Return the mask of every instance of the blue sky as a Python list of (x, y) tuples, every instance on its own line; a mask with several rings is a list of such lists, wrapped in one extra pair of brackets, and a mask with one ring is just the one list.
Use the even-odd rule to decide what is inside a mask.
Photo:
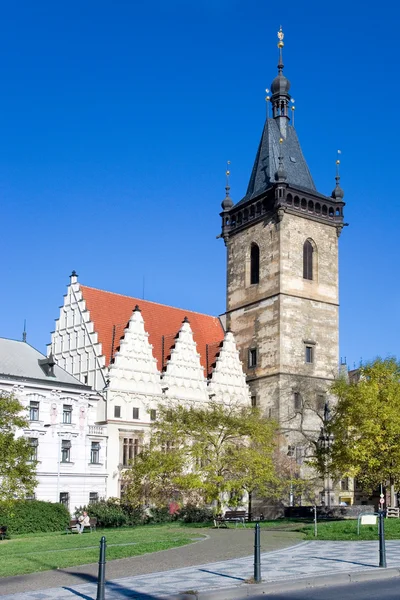
[(0, 25), (0, 186), (3, 255), (0, 303), (0, 336), (20, 338), (26, 317), (29, 342), (44, 352), (72, 269), (78, 270), (81, 283), (141, 298), (144, 278), (146, 299), (213, 314), (225, 311), (225, 250), (222, 240), (215, 240), (220, 231), (219, 207), (224, 195), (226, 159), (231, 161), (231, 196), (236, 202), (244, 195), (265, 118), (264, 91), (275, 77), (277, 60), (276, 33), (281, 23), (285, 33), (284, 63), (296, 104), (296, 129), (318, 190), (329, 195), (334, 186), (336, 149), (342, 149), (341, 172), (346, 204), (345, 220), (351, 224), (340, 237), (340, 353), (350, 364), (398, 352), (400, 328), (399, 238), (400, 202), (398, 196), (399, 107), (398, 50), (399, 5), (386, 2), (384, 12), (368, 12), (366, 3), (284, 2), (279, 9), (264, 0), (200, 0), (196, 2), (73, 1), (63, 3), (38, 0), (3, 4)]

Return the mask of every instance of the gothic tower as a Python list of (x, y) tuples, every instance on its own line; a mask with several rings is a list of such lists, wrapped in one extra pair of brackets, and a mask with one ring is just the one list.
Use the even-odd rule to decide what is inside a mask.
[(280, 30), (278, 74), (271, 84), (272, 117), (266, 119), (246, 194), (236, 205), (231, 201), (228, 182), (222, 208), (222, 236), (227, 248), (227, 297), (226, 324), (235, 336), (250, 386), (253, 404), (258, 404), (266, 415), (278, 419), (290, 443), (300, 453), (305, 450), (304, 437), (319, 430), (329, 387), (338, 370), (338, 240), (343, 224), (343, 195), (337, 170), (336, 188), (329, 197), (317, 191), (300, 146), (296, 131), (290, 118), (290, 82), (283, 74), (284, 65), (282, 60), (283, 34)]

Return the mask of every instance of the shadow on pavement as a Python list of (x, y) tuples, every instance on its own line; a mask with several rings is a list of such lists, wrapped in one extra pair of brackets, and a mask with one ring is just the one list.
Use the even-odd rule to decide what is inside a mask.
[(312, 559), (327, 561), (345, 563), (374, 568), (379, 568), (378, 565), (369, 563), (364, 563), (356, 561), (351, 561), (340, 559), (315, 556), (312, 556), (307, 558)]
[(240, 581), (245, 581), (245, 579), (243, 578), (233, 576), (225, 574), (218, 572), (213, 571), (206, 569), (199, 569), (199, 571), (216, 575), (223, 577)]

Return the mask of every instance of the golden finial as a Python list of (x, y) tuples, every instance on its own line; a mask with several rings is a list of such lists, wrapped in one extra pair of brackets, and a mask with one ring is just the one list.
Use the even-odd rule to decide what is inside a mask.
[(336, 169), (336, 179), (337, 183), (339, 182), (340, 178), (340, 160), (341, 150), (337, 150)]
[(282, 144), (284, 140), (283, 140), (282, 136), (279, 140), (279, 143)]
[(284, 34), (282, 30), (282, 26), (280, 26), (280, 30), (277, 32), (277, 36), (279, 40), (278, 44), (278, 48), (283, 48), (284, 46), (284, 41), (283, 43), (284, 35)]
[(230, 170), (229, 166), (231, 163), (232, 162), (228, 160), (227, 162), (226, 177), (226, 186), (229, 187), (229, 182)]

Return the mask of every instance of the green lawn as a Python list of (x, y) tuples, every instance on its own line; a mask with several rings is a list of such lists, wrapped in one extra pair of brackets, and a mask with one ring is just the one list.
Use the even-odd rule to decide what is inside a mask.
[[(360, 536), (357, 535), (357, 520), (343, 520), (341, 521), (332, 521), (324, 522), (322, 521), (318, 523), (318, 535), (316, 539), (314, 536), (314, 526), (310, 524), (298, 530), (305, 534), (305, 539), (309, 540), (314, 539), (320, 540), (345, 541), (378, 540), (378, 525), (360, 525)], [(385, 538), (391, 540), (400, 539), (400, 519), (385, 519)]]
[(10, 576), (97, 562), (99, 557), (99, 542), (102, 535), (106, 535), (107, 545), (107, 560), (130, 557), (189, 544), (198, 534), (188, 529), (173, 527), (142, 527), (100, 530), (92, 533), (86, 532), (82, 535), (61, 533), (21, 535), (0, 542), (0, 577)]

